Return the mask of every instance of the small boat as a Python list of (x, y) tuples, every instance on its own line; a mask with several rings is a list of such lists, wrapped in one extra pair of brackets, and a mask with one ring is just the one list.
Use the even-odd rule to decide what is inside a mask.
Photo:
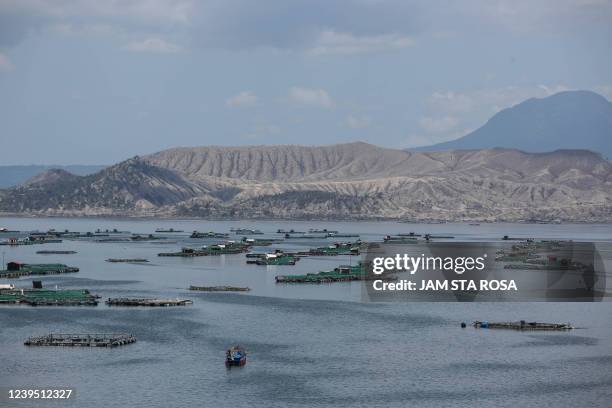
[(10, 230), (4, 227), (1, 227), (0, 229), (0, 233), (17, 233), (20, 231), (14, 230)]
[(182, 230), (176, 230), (172, 228), (167, 229), (161, 228), (159, 228), (154, 231), (157, 233), (180, 233), (185, 232)]
[(246, 363), (246, 359), (247, 353), (241, 347), (236, 345), (237, 346), (233, 346), (226, 351), (226, 357), (225, 364), (227, 367), (236, 366), (244, 366)]

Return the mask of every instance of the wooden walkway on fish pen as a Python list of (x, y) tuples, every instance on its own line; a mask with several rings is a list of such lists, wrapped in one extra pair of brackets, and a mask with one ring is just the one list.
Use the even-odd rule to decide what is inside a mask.
[(105, 303), (110, 306), (147, 306), (151, 307), (174, 306), (182, 306), (194, 303), (190, 300), (186, 299), (164, 299), (142, 298), (109, 298)]
[(43, 336), (29, 337), (23, 344), (27, 346), (52, 346), (75, 347), (116, 347), (136, 342), (136, 337), (131, 334), (119, 333), (121, 334), (52, 334), (54, 333)]

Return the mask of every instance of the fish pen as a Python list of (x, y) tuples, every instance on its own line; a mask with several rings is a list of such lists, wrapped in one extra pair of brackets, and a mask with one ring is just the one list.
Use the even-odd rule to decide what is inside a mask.
[(247, 257), (246, 264), (267, 265), (288, 265), (293, 266), (300, 258), (296, 256), (277, 252), (278, 253), (264, 254), (259, 254), (255, 257)]
[(49, 334), (44, 336), (30, 337), (23, 344), (27, 346), (56, 346), (79, 347), (115, 347), (130, 344), (136, 342), (136, 337), (131, 334), (118, 333), (120, 334)]
[(573, 326), (569, 323), (551, 323), (529, 322), (523, 320), (516, 322), (498, 322), (476, 321), (472, 323), (475, 328), (490, 329), (501, 329), (524, 330), (536, 331), (540, 330), (547, 331), (561, 331), (572, 330)]
[(172, 228), (167, 229), (159, 228), (154, 231), (157, 233), (180, 233), (185, 232), (182, 230), (176, 230)]
[(156, 307), (179, 306), (183, 306), (188, 305), (194, 303), (190, 300), (186, 299), (164, 299), (142, 298), (108, 298), (105, 303), (110, 306), (141, 306)]
[(307, 251), (302, 252), (298, 252), (299, 255), (306, 256), (327, 256), (350, 255), (360, 255), (360, 251), (361, 241), (357, 241), (355, 242), (337, 243), (329, 245), (324, 247), (312, 248)]
[(71, 250), (39, 250), (41, 251), (36, 251), (36, 254), (59, 254), (66, 255), (71, 254), (75, 254), (78, 252)]
[(105, 260), (106, 262), (115, 263), (148, 263), (149, 261), (148, 259), (140, 258), (110, 258)]
[(276, 283), (323, 283), (344, 282), (364, 280), (369, 280), (370, 278), (365, 272), (364, 268), (360, 265), (353, 266), (347, 265), (342, 265), (330, 271), (324, 271), (317, 273), (310, 273), (302, 275), (280, 275), (275, 277)]
[(241, 243), (235, 243), (231, 243), (212, 245), (198, 249), (183, 247), (180, 252), (160, 253), (157, 256), (164, 257), (188, 257), (211, 256), (215, 256), (228, 254), (238, 254), (248, 252), (251, 246)]
[(229, 235), (228, 233), (220, 233), (211, 231), (209, 232), (203, 232), (193, 231), (193, 232), (190, 236), (190, 238), (194, 239), (207, 238), (219, 238), (226, 239), (230, 236)]
[(98, 303), (98, 297), (92, 294), (86, 289), (67, 289), (63, 290), (43, 289), (0, 289), (0, 304), (23, 304), (33, 306), (96, 306)]
[(244, 287), (222, 286), (197, 286), (191, 285), (188, 290), (194, 291), (217, 292), (241, 292), (250, 291), (250, 287)]
[(280, 240), (274, 239), (259, 239), (244, 237), (241, 241), (241, 243), (251, 246), (268, 246), (281, 242)]
[(0, 270), (0, 278), (19, 278), (24, 276), (37, 275), (46, 275), (70, 273), (75, 273), (79, 271), (80, 268), (68, 266), (64, 264), (27, 264), (16, 262), (8, 262), (6, 270)]

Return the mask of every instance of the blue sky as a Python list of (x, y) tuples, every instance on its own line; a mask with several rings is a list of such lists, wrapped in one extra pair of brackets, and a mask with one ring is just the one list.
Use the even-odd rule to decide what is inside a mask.
[(368, 0), (344, 1), (208, 1), (168, 0), (80, 1), (0, 0), (0, 164), (107, 164), (174, 146), (287, 144), (334, 144), (359, 140), (398, 149), (454, 139), (482, 125), (493, 113), (531, 97), (543, 97), (565, 89), (591, 89), (612, 100), (612, 2), (604, 0), (517, 1), (402, 1)]

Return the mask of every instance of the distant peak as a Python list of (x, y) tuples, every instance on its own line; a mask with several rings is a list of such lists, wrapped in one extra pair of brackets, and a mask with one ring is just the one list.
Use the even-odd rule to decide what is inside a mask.
[(61, 181), (67, 180), (71, 180), (79, 177), (63, 169), (57, 168), (53, 168), (44, 171), (26, 181), (23, 185), (28, 186), (40, 186), (55, 183)]
[(581, 150), (590, 150), (608, 157), (612, 156), (612, 104), (603, 96), (594, 92), (585, 90), (573, 90), (559, 92), (543, 98), (532, 98), (511, 107), (502, 110), (491, 117), (484, 125), (472, 132), (458, 139), (429, 146), (419, 147), (412, 150), (427, 151), (465, 149), (484, 149), (496, 147), (512, 148), (528, 152), (548, 152), (560, 149), (570, 150), (575, 153)]
[[(530, 98), (514, 106), (515, 107), (527, 103), (541, 103), (554, 102), (571, 101), (569, 102), (578, 101), (590, 101), (596, 103), (611, 103), (603, 95), (589, 90), (568, 90), (566, 91), (561, 91), (547, 96)], [(511, 109), (511, 107), (506, 109)]]
[(570, 96), (571, 97), (576, 96), (583, 97), (587, 97), (607, 100), (604, 96), (600, 94), (590, 90), (569, 90), (565, 91), (562, 91), (554, 94), (549, 97), (566, 97)]

